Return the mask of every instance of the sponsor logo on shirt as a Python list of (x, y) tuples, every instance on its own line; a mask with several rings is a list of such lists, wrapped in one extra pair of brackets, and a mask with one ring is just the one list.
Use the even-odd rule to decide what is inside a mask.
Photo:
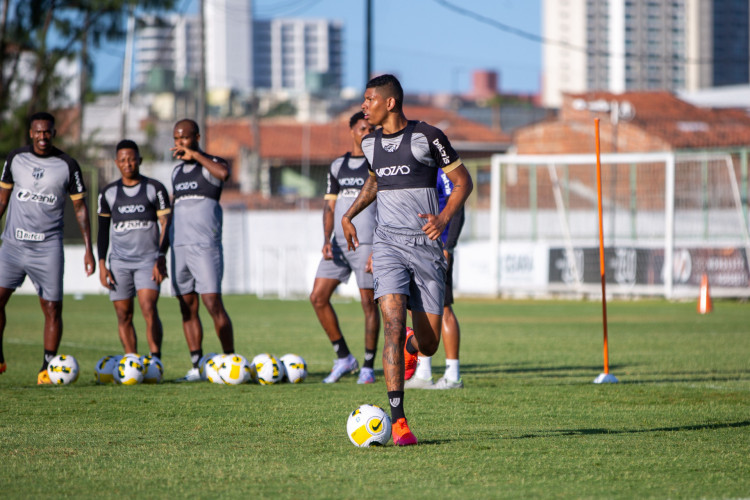
[(356, 198), (359, 194), (361, 190), (359, 189), (351, 188), (347, 188), (342, 190), (339, 194), (339, 197), (346, 198)]
[(395, 166), (383, 167), (376, 169), (376, 174), (380, 177), (392, 176), (399, 175), (408, 175), (410, 172), (410, 167), (407, 165), (397, 165)]
[(339, 182), (341, 186), (363, 186), (365, 181), (361, 178), (342, 178)]
[(15, 231), (15, 239), (22, 241), (37, 241), (37, 242), (45, 240), (45, 234), (32, 232), (18, 227)]
[(80, 171), (75, 171), (74, 174), (74, 180), (76, 187), (78, 193), (82, 193), (84, 190), (83, 182)]
[(57, 198), (54, 194), (34, 193), (25, 189), (19, 189), (16, 195), (17, 200), (24, 202), (32, 202), (44, 204), (49, 205), (53, 205), (57, 202)]
[(205, 199), (206, 197), (202, 195), (198, 194), (188, 194), (190, 195), (185, 195), (175, 199), (174, 202), (175, 205), (180, 202), (184, 200), (195, 199)]
[(126, 232), (131, 230), (146, 229), (150, 229), (154, 225), (153, 221), (144, 221), (135, 220), (131, 221), (120, 221), (113, 225), (113, 231), (117, 233)]
[(40, 180), (43, 176), (45, 171), (46, 170), (40, 167), (34, 167), (32, 172), (32, 176), (37, 180)]
[(197, 189), (199, 184), (195, 181), (185, 181), (187, 182), (182, 182), (175, 185), (175, 191), (184, 191), (192, 189)]
[(145, 206), (141, 204), (137, 204), (135, 205), (122, 205), (118, 206), (119, 213), (124, 214), (141, 213), (145, 212)]
[(450, 160), (446, 150), (444, 146), (441, 144), (439, 139), (434, 139), (433, 144), (438, 150), (441, 156), (441, 158), (444, 164), (447, 165), (450, 163)]
[(159, 204), (159, 208), (162, 209), (166, 207), (166, 202), (164, 198), (164, 195), (162, 191), (157, 191), (156, 193), (158, 200)]

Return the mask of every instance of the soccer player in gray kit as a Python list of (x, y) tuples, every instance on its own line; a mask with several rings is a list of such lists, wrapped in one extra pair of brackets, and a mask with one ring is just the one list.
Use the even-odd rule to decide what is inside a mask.
[(172, 264), (171, 275), (173, 291), (179, 301), (185, 337), (190, 351), (192, 367), (185, 376), (177, 381), (192, 382), (200, 380), (199, 363), (202, 356), (203, 329), (199, 315), (199, 304), (202, 300), (212, 319), (224, 353), (234, 353), (233, 326), (222, 301), (221, 284), (223, 273), (223, 259), (222, 236), (223, 213), (219, 201), (224, 183), (230, 176), (229, 166), (225, 160), (202, 151), (199, 146), (200, 133), (196, 121), (183, 118), (174, 125), (174, 146), (171, 150), (175, 158), (183, 161), (172, 169), (173, 198), (173, 217), (171, 226)]
[(358, 384), (367, 384), (376, 382), (373, 366), (380, 325), (380, 316), (374, 301), (371, 265), (371, 249), (375, 220), (375, 203), (357, 216), (355, 222), (360, 240), (360, 250), (356, 252), (347, 249), (340, 219), (356, 198), (369, 175), (369, 165), (363, 154), (361, 147), (362, 138), (374, 130), (361, 111), (350, 117), (349, 125), (352, 141), (352, 151), (338, 158), (332, 162), (328, 175), (323, 216), (324, 242), (321, 261), (317, 270), (310, 299), (318, 318), (332, 345), (337, 356), (330, 374), (324, 379), (323, 383), (335, 383), (345, 374), (355, 372), (359, 367), (356, 357), (351, 354), (341, 331), (336, 314), (330, 302), (331, 296), (340, 283), (346, 282), (354, 272), (360, 292), (361, 303), (365, 317), (365, 360), (358, 378)]
[(87, 277), (94, 273), (95, 266), (90, 233), (89, 214), (85, 199), (86, 191), (80, 167), (77, 161), (52, 145), (56, 134), (54, 117), (45, 111), (31, 115), (29, 133), (31, 144), (10, 152), (0, 175), (0, 217), (8, 211), (0, 249), (0, 374), (7, 370), (2, 348), (2, 338), (6, 323), (6, 306), (12, 294), (28, 275), (37, 291), (44, 316), (44, 359), (37, 378), (37, 384), (52, 384), (46, 371), (48, 364), (56, 355), (63, 333), (62, 315), (64, 258), (63, 251), (63, 219), (66, 195), (71, 198), (76, 219), (84, 241), (84, 266)]
[[(98, 204), (99, 227), (97, 242), (101, 285), (108, 289), (116, 312), (119, 336), (126, 354), (137, 354), (137, 338), (133, 323), (134, 297), (137, 296), (146, 327), (146, 335), (151, 355), (160, 359), (163, 331), (157, 308), (161, 282), (167, 277), (166, 255), (169, 245), (168, 228), (171, 211), (168, 192), (163, 184), (140, 174), (140, 166), (142, 162), (137, 144), (130, 140), (122, 140), (117, 144), (115, 161), (122, 178), (105, 186), (99, 195)], [(109, 249), (109, 268), (106, 257)]]
[[(406, 120), (403, 110), (403, 89), (394, 75), (383, 75), (368, 81), (361, 108), (370, 124), (382, 127), (362, 140), (362, 149), (371, 166), (370, 177), (341, 221), (349, 250), (359, 245), (356, 227), (351, 220), (377, 198), (376, 226), (373, 244), (374, 295), (380, 307), (384, 325), (383, 368), (391, 411), (393, 443), (402, 446), (418, 444), (407, 423), (403, 407), (405, 362), (407, 356), (415, 367), (418, 351), (430, 357), (439, 347), (444, 302), (446, 263), (440, 235), (453, 216), (463, 204), (473, 189), (471, 177), (443, 132), (423, 122)], [(439, 210), (436, 188), (438, 168), (442, 169), (454, 185), (453, 191), (443, 210)], [(407, 306), (412, 312), (413, 334), (406, 336)]]

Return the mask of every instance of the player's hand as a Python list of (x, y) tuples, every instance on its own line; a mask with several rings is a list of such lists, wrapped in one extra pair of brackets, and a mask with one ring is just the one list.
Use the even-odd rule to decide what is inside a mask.
[(191, 149), (184, 146), (175, 146), (169, 149), (172, 153), (174, 159), (175, 158), (186, 161), (191, 161), (196, 159), (197, 152)]
[(114, 278), (110, 271), (105, 265), (100, 265), (100, 282), (103, 287), (114, 291), (116, 283)]
[(424, 233), (428, 236), (430, 240), (435, 240), (439, 238), (445, 228), (445, 224), (438, 217), (433, 214), (418, 214), (419, 217), (423, 219), (427, 219), (427, 222), (421, 228)]
[(371, 252), (368, 258), (368, 260), (365, 267), (365, 272), (371, 274), (372, 274), (373, 270), (372, 265), (373, 261), (372, 260), (372, 252)]
[(324, 260), (333, 260), (333, 256), (332, 245), (330, 241), (325, 243), (322, 249), (322, 252)]
[(152, 272), (152, 281), (155, 281), (159, 285), (168, 277), (166, 265), (166, 259), (163, 255), (158, 257), (154, 265)]
[(345, 238), (346, 238), (348, 251), (349, 250), (355, 251), (359, 244), (356, 228), (348, 217), (344, 216), (342, 219), (342, 226)]
[(93, 254), (89, 251), (87, 251), (84, 256), (84, 264), (85, 270), (87, 277), (92, 275), (95, 272), (96, 266), (95, 260)]

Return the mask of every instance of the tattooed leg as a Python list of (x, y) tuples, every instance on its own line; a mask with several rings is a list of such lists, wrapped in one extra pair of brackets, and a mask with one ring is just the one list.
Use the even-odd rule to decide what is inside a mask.
[(404, 391), (404, 361), (403, 354), (405, 337), (407, 296), (400, 294), (390, 294), (378, 298), (383, 318), (384, 328), (383, 368), (387, 391)]

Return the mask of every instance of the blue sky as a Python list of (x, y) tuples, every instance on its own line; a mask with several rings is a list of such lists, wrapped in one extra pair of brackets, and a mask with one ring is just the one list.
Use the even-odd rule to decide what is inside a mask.
[[(542, 44), (510, 32), (504, 26), (535, 35), (541, 35), (540, 0), (373, 0), (373, 72), (390, 72), (397, 75), (408, 93), (467, 92), (471, 85), (471, 72), (477, 68), (499, 71), (501, 90), (505, 92), (538, 92), (540, 85)], [(256, 18), (289, 17), (310, 17), (342, 20), (344, 24), (344, 87), (363, 88), (365, 81), (365, 0), (254, 0)], [(106, 46), (95, 55), (96, 67), (93, 85), (96, 90), (118, 90), (125, 42)], [(197, 0), (177, 1), (177, 10), (196, 13)]]

